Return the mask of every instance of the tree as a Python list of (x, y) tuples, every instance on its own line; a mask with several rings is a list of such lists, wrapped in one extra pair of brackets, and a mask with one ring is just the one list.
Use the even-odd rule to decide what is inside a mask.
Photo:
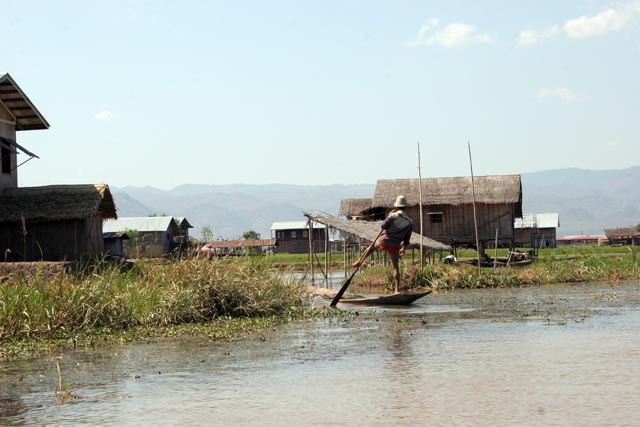
[[(246, 240), (256, 240), (260, 239), (260, 234), (253, 230), (251, 230), (244, 233), (243, 233), (242, 237)], [(252, 247), (247, 249), (247, 253), (254, 256), (256, 255), (260, 255), (261, 251), (259, 247)]]
[(213, 241), (214, 236), (213, 232), (209, 226), (207, 225), (206, 225), (202, 227), (200, 232), (202, 240), (205, 242), (208, 242)]
[(640, 233), (640, 222), (636, 227), (637, 232)]
[(260, 234), (254, 231), (255, 230), (251, 230), (244, 233), (243, 233), (242, 237), (246, 240), (256, 240), (260, 239)]

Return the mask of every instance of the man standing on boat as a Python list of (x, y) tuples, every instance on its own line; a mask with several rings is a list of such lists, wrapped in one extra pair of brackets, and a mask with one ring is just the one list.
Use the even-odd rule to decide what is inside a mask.
[(407, 201), (405, 195), (399, 195), (394, 204), (394, 208), (381, 226), (382, 232), (375, 244), (378, 249), (385, 250), (388, 254), (392, 264), (394, 281), (394, 292), (398, 293), (400, 289), (400, 280), (399, 257), (404, 255), (405, 249), (409, 244), (410, 239), (413, 229), (412, 220), (405, 214), (404, 210), (407, 206)]

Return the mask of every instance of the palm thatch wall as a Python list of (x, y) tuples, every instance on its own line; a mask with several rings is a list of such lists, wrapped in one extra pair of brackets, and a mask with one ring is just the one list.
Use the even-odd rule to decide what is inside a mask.
[[(512, 245), (514, 238), (514, 219), (522, 216), (522, 189), (520, 175), (507, 176), (485, 176), (475, 177), (472, 185), (472, 177), (431, 178), (422, 180), (423, 227), (425, 236), (447, 244), (459, 246), (475, 246), (474, 201), (474, 188), (479, 239), (483, 245), (489, 242), (494, 242), (497, 234), (500, 245)], [(414, 229), (418, 229), (420, 216), (419, 212), (420, 192), (418, 179), (400, 179), (396, 180), (378, 180), (371, 207), (380, 208), (390, 211), (398, 195), (405, 195), (409, 205), (405, 212), (414, 220)]]
[(42, 260), (53, 261), (89, 259), (101, 255), (104, 251), (102, 232), (102, 219), (117, 217), (115, 205), (108, 186), (104, 184), (99, 185), (66, 185), (14, 188), (5, 189), (0, 196), (0, 247), (5, 255), (11, 253), (13, 258), (20, 257), (22, 261)]

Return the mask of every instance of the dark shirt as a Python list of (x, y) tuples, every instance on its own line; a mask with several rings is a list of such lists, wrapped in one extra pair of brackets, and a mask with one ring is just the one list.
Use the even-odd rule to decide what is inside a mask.
[(402, 210), (392, 212), (381, 225), (383, 231), (380, 238), (382, 244), (389, 247), (400, 247), (402, 242), (404, 242), (404, 246), (408, 246), (413, 229), (412, 221)]

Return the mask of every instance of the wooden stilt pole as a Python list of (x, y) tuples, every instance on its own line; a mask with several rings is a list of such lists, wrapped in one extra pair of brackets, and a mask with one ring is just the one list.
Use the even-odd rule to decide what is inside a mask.
[(311, 284), (314, 285), (315, 283), (315, 275), (313, 255), (314, 251), (313, 244), (313, 221), (308, 216), (309, 242), (309, 259), (311, 266)]
[(472, 159), (471, 154), (470, 143), (468, 140), (468, 148), (470, 164), (472, 187), (473, 206), (474, 222), (475, 235), (477, 254), (478, 264), (479, 280), (481, 277), (482, 272), (481, 267), (481, 261), (479, 241), (478, 233), (477, 220), (476, 206), (475, 191), (474, 176), (473, 172)]
[(420, 226), (419, 230), (420, 236), (420, 270), (422, 271), (424, 267), (424, 256), (423, 239), (424, 233), (423, 228), (424, 224), (423, 219), (423, 212), (422, 189), (421, 164), (420, 151), (420, 145), (418, 141), (418, 151), (417, 149), (418, 157), (418, 169), (419, 179), (418, 183), (419, 191), (419, 216)]

